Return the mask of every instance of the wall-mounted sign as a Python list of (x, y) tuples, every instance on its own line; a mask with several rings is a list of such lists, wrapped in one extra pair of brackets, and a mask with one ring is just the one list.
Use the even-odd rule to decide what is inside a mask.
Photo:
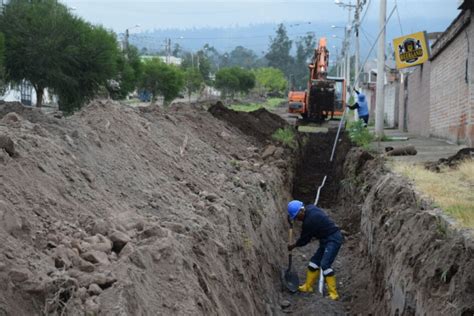
[(420, 32), (416, 33), (397, 38), (393, 40), (393, 45), (395, 52), (395, 57), (396, 61), (397, 69), (400, 69), (414, 66), (422, 64), (428, 60), (430, 55), (426, 32)]

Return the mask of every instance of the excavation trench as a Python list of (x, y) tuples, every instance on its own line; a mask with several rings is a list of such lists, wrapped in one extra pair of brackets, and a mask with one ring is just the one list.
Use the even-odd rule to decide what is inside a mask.
[[(302, 315), (474, 315), (474, 252), (472, 234), (455, 228), (445, 216), (420, 197), (406, 180), (385, 169), (383, 160), (357, 148), (352, 148), (347, 137), (343, 134), (339, 139), (334, 163), (329, 163), (329, 158), (336, 133), (310, 134), (303, 136), (295, 168), (292, 191), (292, 196), (307, 203), (314, 203), (317, 190), (324, 176), (328, 177), (318, 205), (326, 210), (341, 228), (345, 237), (345, 242), (334, 265), (341, 301), (333, 302), (316, 294), (292, 294), (282, 291), (283, 307), (278, 312)], [(317, 248), (317, 242), (312, 242), (308, 246), (298, 249), (295, 254), (295, 267), (298, 271), (300, 280), (304, 280), (307, 263)]]
[[(283, 119), (264, 110), (251, 114), (236, 114), (220, 105), (207, 111), (199, 106), (177, 105), (165, 110), (155, 107), (133, 109), (104, 99), (94, 102), (71, 117), (50, 116), (15, 105), (0, 105), (0, 195), (1, 239), (0, 256), (0, 315), (39, 315), (41, 310), (50, 315), (275, 315), (283, 314), (316, 315), (370, 314), (375, 315), (471, 315), (474, 310), (473, 241), (452, 228), (443, 217), (417, 196), (407, 183), (383, 168), (383, 162), (362, 151), (351, 148), (344, 134), (338, 143), (335, 162), (328, 164), (334, 133), (305, 135), (296, 150), (274, 143), (272, 136), (276, 129), (288, 126)], [(324, 175), (329, 176), (319, 203), (344, 231), (346, 240), (335, 263), (341, 300), (334, 302), (316, 295), (289, 294), (281, 288), (280, 273), (287, 264), (287, 236), (286, 203), (294, 197), (312, 203)], [(316, 241), (294, 252), (294, 267), (303, 281), (308, 261), (318, 245)]]

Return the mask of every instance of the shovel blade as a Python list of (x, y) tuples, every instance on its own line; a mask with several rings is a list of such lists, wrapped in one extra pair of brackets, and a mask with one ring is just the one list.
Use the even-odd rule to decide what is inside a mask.
[(292, 293), (296, 293), (298, 290), (299, 284), (299, 280), (298, 276), (294, 271), (290, 270), (284, 270), (282, 274), (282, 280), (284, 287)]

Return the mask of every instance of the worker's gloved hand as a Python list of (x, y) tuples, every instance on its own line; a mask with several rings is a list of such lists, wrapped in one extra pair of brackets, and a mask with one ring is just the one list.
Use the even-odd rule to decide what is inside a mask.
[(288, 247), (288, 251), (291, 251), (297, 246), (294, 244), (286, 246)]

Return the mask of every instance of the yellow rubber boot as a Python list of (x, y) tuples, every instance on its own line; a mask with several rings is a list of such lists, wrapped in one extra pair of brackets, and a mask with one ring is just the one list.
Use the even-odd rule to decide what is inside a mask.
[(336, 280), (335, 276), (326, 276), (325, 279), (327, 284), (328, 292), (330, 299), (334, 300), (338, 300), (339, 298), (339, 294), (337, 293), (336, 286)]
[(320, 273), (320, 270), (312, 271), (308, 269), (307, 271), (307, 275), (306, 280), (304, 284), (298, 287), (298, 289), (300, 292), (309, 293), (313, 292), (313, 286), (315, 282), (319, 277)]

